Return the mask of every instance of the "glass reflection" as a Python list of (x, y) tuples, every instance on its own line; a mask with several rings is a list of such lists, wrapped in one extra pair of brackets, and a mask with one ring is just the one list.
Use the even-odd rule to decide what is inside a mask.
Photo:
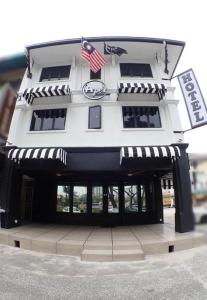
[(108, 189), (108, 213), (118, 213), (119, 211), (119, 191), (118, 186), (109, 186)]
[(59, 185), (57, 188), (57, 198), (56, 211), (59, 212), (70, 212), (70, 201), (69, 197), (70, 193), (70, 186), (63, 185)]
[(125, 212), (138, 212), (138, 189), (137, 185), (131, 185), (127, 186), (124, 186), (124, 190), (125, 208)]
[(103, 187), (101, 186), (95, 186), (93, 187), (92, 188), (92, 213), (101, 213), (103, 210)]
[(146, 197), (145, 186), (141, 185), (140, 188), (141, 186), (141, 197), (142, 211), (145, 212), (147, 211), (146, 202)]
[(87, 209), (87, 187), (85, 186), (74, 186), (73, 193), (73, 212), (76, 213), (86, 213)]

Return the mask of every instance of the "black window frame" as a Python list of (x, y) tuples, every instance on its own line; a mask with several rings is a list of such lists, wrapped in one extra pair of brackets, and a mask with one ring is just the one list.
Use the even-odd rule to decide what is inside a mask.
[(94, 72), (90, 69), (90, 80), (101, 80), (101, 69), (99, 69), (96, 73)]
[(151, 65), (148, 63), (120, 63), (120, 73), (121, 77), (134, 77), (149, 78), (153, 78), (153, 75)]
[[(125, 105), (123, 106), (122, 107), (122, 112), (123, 126), (124, 130), (125, 128), (129, 129), (136, 128), (142, 128), (146, 129), (147, 128), (151, 129), (155, 128), (158, 129), (162, 128), (162, 125), (160, 113), (159, 106), (131, 106)], [(159, 126), (152, 126), (152, 123), (150, 123), (150, 115), (152, 118), (153, 114), (147, 114), (147, 112), (151, 112), (149, 111), (154, 112), (154, 115), (158, 114), (158, 120), (155, 122), (159, 123)], [(147, 125), (145, 126), (138, 126), (139, 123), (143, 125), (144, 125), (144, 121), (139, 118), (145, 115), (147, 119)], [(131, 126), (127, 126), (126, 122), (126, 120), (123, 119), (128, 115), (130, 118), (131, 116)], [(126, 115), (126, 111), (128, 110), (128, 112)], [(138, 112), (138, 111), (140, 111), (139, 115)], [(155, 125), (157, 124), (155, 123), (154, 123)], [(146, 113), (143, 112), (145, 111)], [(142, 110), (142, 114), (141, 112)]]
[[(65, 126), (67, 114), (67, 108), (58, 108), (54, 109), (48, 109), (40, 110), (42, 109), (37, 110), (33, 110), (32, 115), (30, 126), (30, 131), (36, 132), (39, 131), (52, 131), (65, 130)], [(57, 114), (61, 115), (62, 113), (64, 120), (64, 124), (63, 128), (55, 128), (55, 120), (60, 117), (57, 117), (54, 115), (59, 115)], [(34, 113), (41, 114), (44, 116), (41, 118), (40, 119), (40, 124), (39, 129), (35, 129), (35, 118)], [(44, 126), (44, 120), (49, 118), (52, 119), (52, 125), (50, 129), (45, 129)], [(47, 115), (49, 116), (46, 116)]]
[[(97, 105), (93, 106), (89, 106), (88, 113), (88, 129), (101, 129), (102, 125), (102, 110), (101, 105)], [(92, 126), (91, 123), (91, 111), (96, 108), (97, 109), (98, 107), (99, 111), (99, 122), (98, 126)]]
[[(59, 66), (43, 67), (41, 71), (39, 82), (57, 81), (61, 80), (65, 80), (69, 79), (71, 70), (71, 65), (65, 65), (63, 66)], [(61, 76), (61, 71), (63, 75), (66, 71), (68, 71), (66, 76)], [(51, 77), (52, 75), (52, 71), (53, 73), (57, 72), (57, 75), (53, 77)]]

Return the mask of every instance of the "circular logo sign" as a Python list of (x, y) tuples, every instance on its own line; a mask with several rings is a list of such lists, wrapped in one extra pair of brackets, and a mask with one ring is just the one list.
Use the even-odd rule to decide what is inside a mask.
[(98, 100), (102, 98), (106, 95), (106, 87), (104, 83), (100, 81), (96, 80), (92, 80), (85, 83), (82, 88), (82, 91), (85, 97), (92, 100)]

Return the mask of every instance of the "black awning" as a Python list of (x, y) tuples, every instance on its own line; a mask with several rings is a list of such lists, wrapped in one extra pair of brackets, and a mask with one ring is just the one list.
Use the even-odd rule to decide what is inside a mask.
[(178, 146), (134, 146), (128, 147), (122, 147), (121, 149), (120, 158), (121, 164), (123, 159), (139, 159), (144, 158), (148, 159), (153, 158), (176, 158), (180, 157), (180, 150)]
[(19, 162), (23, 160), (56, 160), (62, 162), (65, 166), (67, 163), (67, 152), (61, 148), (14, 148), (16, 149), (11, 149), (8, 153), (8, 158), (14, 161), (15, 162)]
[(46, 86), (35, 88), (26, 89), (23, 93), (19, 93), (19, 97), (21, 98), (22, 97), (25, 99), (28, 104), (32, 104), (34, 99), (35, 98), (48, 97), (57, 96), (61, 96), (70, 95), (70, 90), (69, 85), (58, 85), (54, 86)]
[(136, 94), (140, 93), (149, 94), (157, 94), (160, 101), (161, 100), (162, 100), (165, 95), (167, 91), (167, 89), (165, 85), (164, 84), (156, 83), (146, 83), (128, 82), (121, 82), (120, 84), (119, 82), (118, 89), (119, 93), (131, 93)]

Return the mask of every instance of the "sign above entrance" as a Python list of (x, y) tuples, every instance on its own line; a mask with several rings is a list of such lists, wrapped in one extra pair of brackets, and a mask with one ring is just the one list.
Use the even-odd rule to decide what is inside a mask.
[(98, 100), (102, 98), (106, 95), (106, 88), (105, 84), (101, 81), (97, 80), (93, 80), (85, 83), (82, 88), (82, 92), (86, 98), (90, 99), (91, 100)]
[(191, 123), (191, 127), (194, 128), (207, 124), (207, 111), (205, 102), (198, 84), (196, 78), (192, 69), (190, 69), (178, 75), (178, 79), (183, 95), (188, 112), (189, 118)]

